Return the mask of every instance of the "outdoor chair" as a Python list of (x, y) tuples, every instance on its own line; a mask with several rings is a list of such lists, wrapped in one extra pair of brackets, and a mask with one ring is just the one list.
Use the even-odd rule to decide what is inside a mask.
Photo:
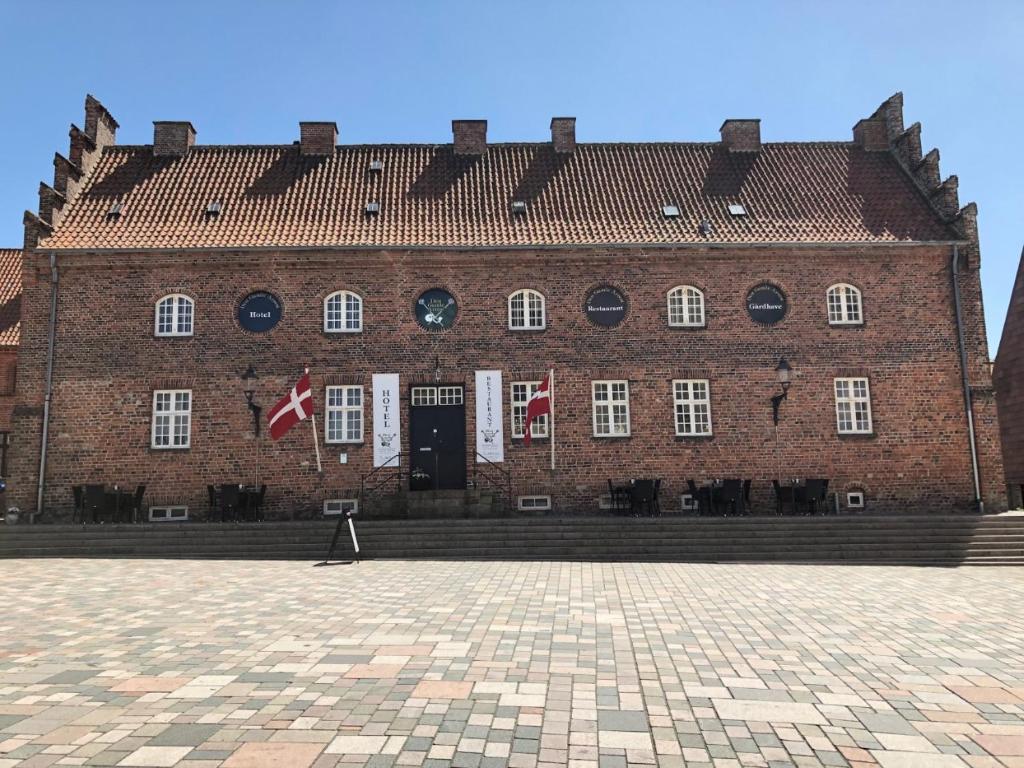
[(784, 515), (784, 504), (788, 503), (792, 505), (795, 501), (794, 488), (789, 486), (782, 487), (777, 479), (773, 479), (772, 482), (776, 497), (777, 515)]
[(696, 505), (696, 512), (698, 516), (707, 514), (710, 507), (710, 494), (707, 488), (698, 488), (694, 480), (691, 479), (686, 481), (689, 494)]
[(237, 520), (239, 509), (240, 493), (237, 484), (225, 484), (220, 486), (219, 502), (220, 512), (220, 518), (222, 522), (228, 519)]
[(267, 488), (266, 484), (262, 484), (259, 489), (258, 493), (253, 500), (253, 509), (252, 511), (254, 520), (261, 521), (263, 520), (263, 505)]
[(72, 523), (78, 522), (85, 523), (85, 508), (83, 487), (80, 485), (72, 485), (73, 501), (73, 510)]
[(145, 485), (137, 485), (132, 502), (130, 513), (132, 517), (132, 523), (137, 522), (142, 519), (142, 505), (146, 487)]
[(109, 509), (108, 499), (104, 485), (96, 484), (87, 484), (84, 488), (84, 514), (90, 515), (93, 523), (97, 523), (100, 516), (106, 514)]
[(804, 501), (807, 505), (809, 514), (818, 514), (818, 504), (820, 503), (822, 512), (827, 514), (827, 506), (826, 502), (828, 483), (828, 479), (807, 479), (804, 491)]
[(212, 484), (207, 484), (208, 496), (208, 515), (207, 519), (210, 520), (214, 519), (219, 510), (218, 505), (217, 492), (216, 487)]
[(725, 514), (740, 514), (743, 507), (743, 496), (742, 481), (738, 479), (725, 479), (722, 484), (716, 495), (718, 506), (725, 510)]
[(660, 498), (660, 490), (662, 481), (660, 477), (655, 480), (653, 505), (654, 507), (654, 515), (661, 517)]
[(747, 515), (751, 515), (751, 508), (750, 499), (752, 480), (746, 478), (743, 482), (743, 514)]
[(646, 509), (649, 515), (654, 515), (657, 505), (656, 485), (655, 481), (647, 479), (635, 480), (630, 499), (630, 510), (632, 514), (636, 515), (640, 514), (640, 510)]
[(612, 506), (612, 510), (614, 514), (623, 514), (631, 508), (630, 491), (623, 487), (616, 487), (613, 483), (611, 479), (608, 479), (609, 494)]

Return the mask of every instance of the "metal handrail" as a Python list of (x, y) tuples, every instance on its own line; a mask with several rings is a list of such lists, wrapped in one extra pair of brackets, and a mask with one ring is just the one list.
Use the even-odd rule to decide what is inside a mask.
[[(409, 452), (399, 452), (389, 458), (380, 466), (361, 476), (360, 481), (360, 500), (364, 500), (366, 492), (375, 492), (393, 480), (397, 480), (399, 486), (398, 490), (401, 491), (401, 482), (403, 473), (408, 471), (408, 462), (403, 463), (400, 458), (409, 456)], [(368, 485), (370, 480), (383, 473), (387, 473), (387, 477), (382, 477), (378, 482)], [(399, 462), (396, 466), (390, 463), (399, 458)]]
[[(477, 461), (474, 466), (474, 485), (478, 475), (482, 475), (487, 481), (493, 485), (504, 485), (504, 488), (509, 511), (513, 510), (512, 483), (512, 478), (511, 471), (503, 467), (477, 451), (476, 455), (478, 459), (483, 459), (483, 463)], [(496, 483), (494, 478), (487, 473), (491, 470), (495, 470), (504, 481)], [(487, 470), (482, 470), (483, 467), (487, 467)]]

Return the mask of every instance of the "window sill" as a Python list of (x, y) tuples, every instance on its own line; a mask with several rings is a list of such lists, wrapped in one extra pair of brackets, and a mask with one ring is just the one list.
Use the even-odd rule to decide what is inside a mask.
[(631, 439), (632, 435), (631, 434), (609, 435), (598, 435), (594, 434), (596, 435), (592, 435), (592, 439), (597, 440), (626, 440)]
[(877, 438), (877, 433), (873, 431), (872, 432), (860, 433), (837, 433), (839, 440), (850, 440), (854, 441), (861, 440), (872, 440)]
[[(531, 445), (538, 443), (546, 444), (550, 442), (550, 437), (544, 436), (546, 437), (531, 437)], [(512, 437), (511, 440), (513, 445), (519, 444), (525, 446), (525, 438), (521, 437)]]
[(365, 444), (365, 440), (351, 441), (330, 441), (325, 439), (325, 445), (330, 446), (341, 446), (356, 447), (361, 446)]
[(158, 447), (151, 445), (149, 448), (150, 452), (159, 454), (162, 453), (170, 453), (170, 454), (183, 452), (187, 452), (191, 450), (191, 446)]
[(690, 442), (694, 441), (699, 442), (712, 440), (714, 437), (713, 433), (707, 434), (682, 435), (676, 434), (674, 438), (676, 442)]
[(508, 330), (513, 333), (539, 333), (543, 332), (547, 330), (546, 325), (545, 327), (531, 328), (509, 327)]
[(858, 328), (864, 328), (864, 322), (832, 322), (830, 321), (827, 325), (831, 328), (841, 329)]
[(698, 331), (707, 330), (707, 324), (699, 325), (678, 325), (668, 324), (668, 329), (675, 331)]

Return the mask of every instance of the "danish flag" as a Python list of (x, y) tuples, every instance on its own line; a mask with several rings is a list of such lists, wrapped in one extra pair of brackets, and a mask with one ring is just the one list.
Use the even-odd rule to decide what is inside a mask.
[(524, 444), (529, 445), (531, 441), (531, 425), (534, 419), (551, 413), (549, 386), (550, 371), (545, 376), (535, 392), (528, 401), (527, 405), (524, 429)]
[(287, 395), (278, 402), (267, 414), (272, 439), (277, 440), (284, 436), (293, 426), (309, 417), (313, 409), (309, 375), (307, 371)]

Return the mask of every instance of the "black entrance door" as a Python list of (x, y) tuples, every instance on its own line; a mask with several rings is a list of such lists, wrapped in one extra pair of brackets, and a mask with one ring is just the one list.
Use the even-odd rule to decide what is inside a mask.
[(410, 427), (411, 471), (410, 490), (461, 489), (466, 488), (466, 438), (464, 388), (460, 385), (412, 386), (410, 401)]

